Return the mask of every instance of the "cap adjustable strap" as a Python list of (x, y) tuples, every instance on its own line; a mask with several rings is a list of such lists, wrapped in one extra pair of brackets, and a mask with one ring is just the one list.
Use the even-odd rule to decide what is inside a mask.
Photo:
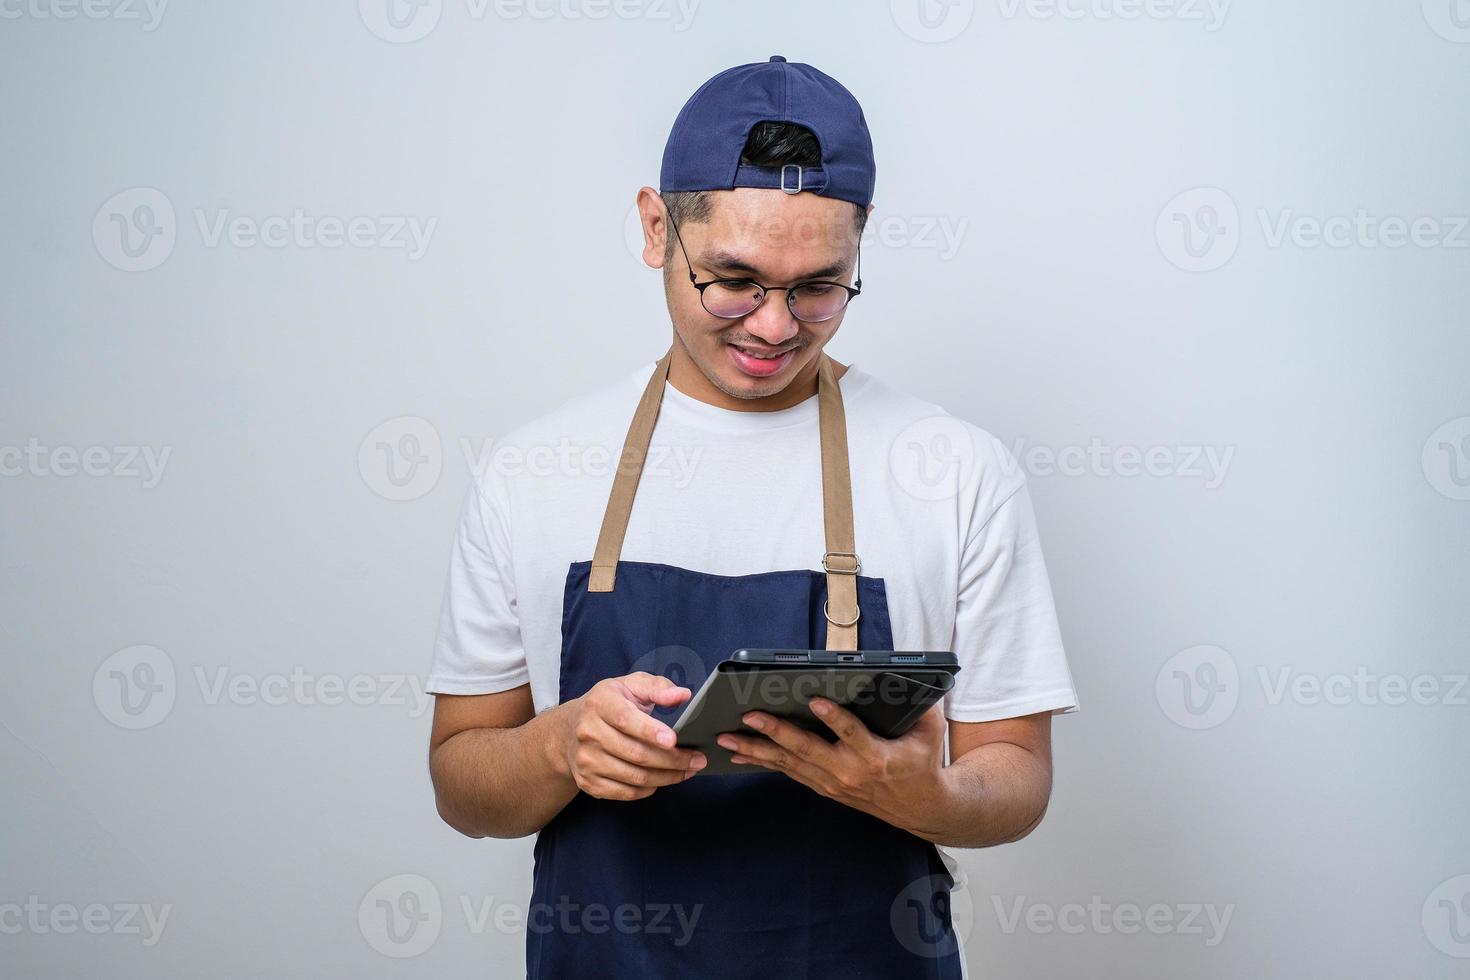
[(779, 189), (789, 194), (805, 191), (820, 192), (826, 188), (828, 181), (827, 173), (822, 166), (805, 166), (790, 164), (778, 167), (742, 164), (737, 167), (731, 183), (731, 187), (749, 187)]

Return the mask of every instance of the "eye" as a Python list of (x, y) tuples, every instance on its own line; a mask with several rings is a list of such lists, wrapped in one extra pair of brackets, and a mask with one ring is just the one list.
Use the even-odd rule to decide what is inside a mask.
[(837, 285), (826, 283), (808, 283), (799, 287), (804, 294), (817, 298), (823, 297), (838, 289)]

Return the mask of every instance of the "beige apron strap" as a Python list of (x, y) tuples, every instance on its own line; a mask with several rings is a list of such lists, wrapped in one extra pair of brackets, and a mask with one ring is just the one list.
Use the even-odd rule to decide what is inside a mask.
[(826, 552), (821, 563), (827, 574), (828, 598), (823, 612), (828, 622), (826, 650), (856, 650), (858, 646), (857, 623), (860, 615), (856, 579), (862, 565), (855, 551), (854, 526), (845, 409), (831, 359), (824, 354), (820, 358), (818, 381), (819, 421)]
[[(855, 552), (853, 515), (845, 414), (841, 392), (830, 358), (823, 354), (819, 363), (818, 398), (826, 553), (821, 564), (827, 575), (828, 599), (823, 611), (828, 621), (827, 650), (857, 650), (859, 610), (856, 583), (861, 564)], [(614, 592), (617, 565), (636, 493), (663, 396), (672, 355), (672, 347), (656, 366), (634, 414), (625, 441), (606, 508), (589, 575), (588, 592)]]
[(605, 512), (589, 575), (588, 592), (614, 592), (616, 570), (634, 499), (661, 404), (672, 355), (671, 348), (657, 363), (634, 414), (616, 468), (614, 482)]

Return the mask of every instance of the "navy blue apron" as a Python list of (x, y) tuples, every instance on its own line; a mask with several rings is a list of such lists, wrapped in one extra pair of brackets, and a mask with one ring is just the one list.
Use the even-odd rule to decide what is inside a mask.
[[(528, 925), (527, 973), (532, 980), (583, 980), (607, 978), (729, 980), (959, 980), (961, 969), (949, 911), (950, 876), (933, 845), (867, 814), (827, 799), (783, 774), (757, 768), (749, 774), (699, 776), (632, 802), (601, 800), (580, 792), (539, 834), (535, 847), (534, 885)], [(686, 666), (707, 673), (737, 648), (894, 649), (884, 582), (862, 574), (854, 552), (845, 419), (831, 360), (821, 355), (818, 388), (827, 551), (820, 572), (806, 568), (727, 577), (653, 563), (617, 560), (667, 377), (672, 351), (658, 362), (630, 428), (619, 468), (593, 561), (571, 563), (566, 581), (559, 697), (562, 702), (582, 696), (600, 680), (647, 668), (651, 652), (681, 647)]]

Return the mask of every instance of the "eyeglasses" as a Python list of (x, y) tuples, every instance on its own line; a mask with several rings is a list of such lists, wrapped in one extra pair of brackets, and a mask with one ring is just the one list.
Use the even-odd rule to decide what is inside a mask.
[(716, 279), (701, 283), (697, 279), (677, 226), (670, 216), (670, 223), (690, 271), (689, 276), (691, 283), (700, 293), (702, 307), (711, 314), (722, 319), (738, 319), (749, 315), (761, 306), (769, 292), (781, 290), (787, 291), (787, 306), (793, 317), (804, 322), (813, 323), (827, 321), (841, 313), (852, 299), (861, 294), (861, 248), (859, 240), (856, 273), (853, 286), (824, 280), (807, 280), (788, 287), (769, 287), (748, 279)]

